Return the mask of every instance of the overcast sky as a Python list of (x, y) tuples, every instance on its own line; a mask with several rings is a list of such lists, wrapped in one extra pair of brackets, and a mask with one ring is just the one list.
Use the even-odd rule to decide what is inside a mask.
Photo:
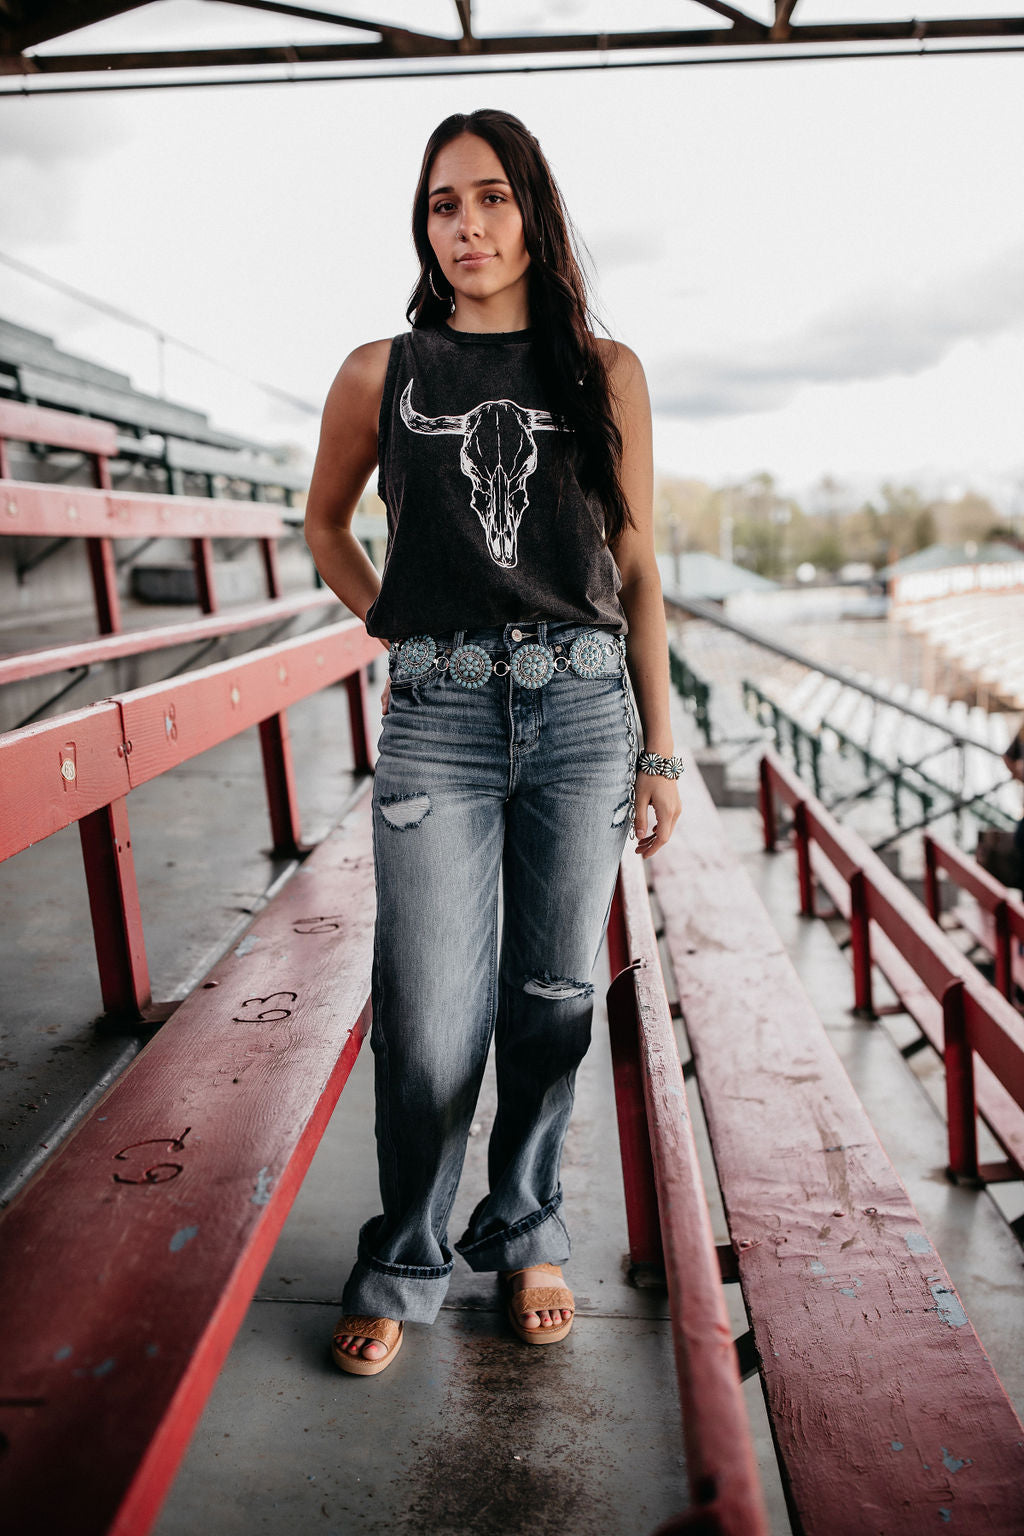
[[(947, 491), (971, 485), (1024, 512), (1024, 54), (993, 57), (773, 64), (479, 79), (315, 84), (0, 101), (0, 250), (130, 310), (252, 377), (317, 403), (352, 346), (400, 330), (415, 268), (408, 229), (410, 200), (425, 136), (449, 112), (493, 104), (520, 114), (544, 145), (596, 268), (598, 307), (611, 332), (637, 349), (648, 371), (656, 414), (656, 458), (662, 470), (718, 481), (766, 469), (798, 493), (827, 473), (862, 487), (889, 477)], [(49, 45), (48, 51), (345, 38), (337, 30), (195, 0), (166, 0)], [(54, 335), (59, 343), (129, 372), (140, 388), (158, 387), (156, 343), (0, 266), (0, 314)], [(167, 393), (207, 410), (218, 424), (259, 438), (315, 443), (315, 422), (169, 346), (165, 351)], [(707, 13), (677, 0), (563, 0), (559, 5), (480, 0), (480, 30), (607, 29), (629, 25), (706, 24)], [(450, 32), (454, 9), (447, 0), (394, 0), (353, 10)], [(907, 17), (910, 4), (803, 3), (801, 20)], [(1021, 6), (920, 1), (927, 16), (1019, 13)]]

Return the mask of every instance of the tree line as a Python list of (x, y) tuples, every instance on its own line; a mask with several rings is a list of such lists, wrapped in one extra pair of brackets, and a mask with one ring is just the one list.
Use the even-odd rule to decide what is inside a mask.
[(930, 497), (913, 485), (885, 482), (871, 498), (858, 498), (831, 476), (825, 475), (806, 497), (806, 505), (780, 491), (772, 474), (763, 472), (738, 482), (713, 487), (702, 481), (659, 475), (655, 491), (656, 542), (660, 553), (708, 550), (771, 579), (788, 579), (801, 567), (813, 566), (817, 577), (834, 577), (850, 566), (869, 566), (875, 570), (936, 542), (959, 544), (1000, 540), (1021, 544), (1021, 532), (984, 496), (967, 489), (951, 497)]

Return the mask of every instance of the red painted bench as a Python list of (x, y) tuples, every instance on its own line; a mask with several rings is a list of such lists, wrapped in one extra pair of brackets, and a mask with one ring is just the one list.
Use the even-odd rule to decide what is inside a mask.
[(88, 640), (0, 656), (0, 685), (101, 664), (124, 657), (140, 655), (177, 646), (214, 641), (228, 635), (259, 627), (286, 623), (289, 619), (336, 604), (338, 600), (329, 589), (318, 589), (279, 597), (267, 602), (234, 607), (209, 617), (104, 635)]
[[(608, 996), (618, 1126), (625, 1188), (631, 1264), (664, 1270), (667, 1282), (691, 1506), (685, 1514), (660, 1528), (659, 1534), (713, 1532), (721, 1536), (770, 1536), (742, 1392), (739, 1367), (722, 1290), (722, 1257), (717, 1253), (687, 1107), (683, 1075), (662, 974), (643, 867), (630, 847), (622, 862), (608, 927), (610, 969), (614, 978)], [(724, 1262), (728, 1272), (733, 1269), (731, 1251)]]
[[(913, 895), (854, 832), (838, 824), (776, 753), (767, 752), (761, 762), (761, 804), (766, 849), (776, 847), (775, 801), (779, 798), (792, 807), (802, 914), (815, 915), (814, 883), (817, 879), (850, 926), (855, 1008), (865, 1016), (875, 1016), (872, 969), (876, 964), (929, 1043), (943, 1056), (946, 1072), (950, 1175), (973, 1182), (1017, 1178), (1024, 1169), (1024, 1022), (1007, 1000), (976, 971)], [(978, 1166), (976, 1115), (979, 1110), (1007, 1155), (1007, 1163)]]
[(977, 862), (946, 841), (932, 834), (925, 834), (924, 841), (926, 867), (925, 898), (930, 915), (938, 922), (941, 910), (940, 883), (945, 874), (964, 894), (951, 911), (953, 918), (995, 962), (995, 985), (1012, 1003), (1016, 988), (1024, 989), (1024, 901), (980, 866)]
[(4, 812), (0, 822), (0, 859), (7, 858), (59, 829), (79, 824), (104, 1005), (111, 1013), (139, 1018), (152, 1003), (126, 800), (131, 789), (252, 726), (258, 726), (275, 852), (295, 855), (302, 851), (286, 710), (290, 704), (343, 679), (348, 693), (355, 768), (362, 771), (372, 766), (365, 666), (382, 650), (357, 619), (351, 619), (210, 667), (124, 694), (83, 710), (0, 736), (0, 772), (5, 788)]
[[(230, 953), (225, 955), (0, 1217), (0, 1304), (5, 1340), (0, 1356), (0, 1495), (5, 1533), (142, 1536), (155, 1516), (367, 1030), (374, 911), (369, 796), (302, 864)], [(125, 801), (130, 790), (221, 741), (259, 723), (276, 842), (300, 847), (284, 706), (341, 679), (348, 685), (356, 767), (371, 766), (364, 681), (366, 664), (380, 649), (355, 619), (1, 738), (0, 770), (5, 786), (0, 858), (75, 822), (80, 825), (105, 1002), (136, 1018), (148, 1003), (148, 976)]]
[[(113, 492), (108, 461), (117, 451), (117, 430), (109, 423), (64, 412), (0, 400), (0, 534), (29, 537), (82, 537), (86, 541), (100, 634), (121, 633), (122, 625), (112, 543), (117, 538), (173, 537), (190, 539), (200, 608), (206, 615), (217, 612), (212, 540), (219, 537), (259, 539), (269, 598), (281, 597), (275, 543), (287, 530), (281, 508), (269, 503)], [(84, 453), (91, 460), (96, 489), (14, 481), (9, 476), (7, 440), (20, 440)]]
[(683, 830), (648, 865), (690, 1047), (794, 1528), (802, 1536), (923, 1536), (948, 1525), (975, 1536), (1008, 1536), (1020, 1530), (1024, 1432), (940, 1262), (740, 861), (730, 849), (713, 804), (696, 770), (682, 778)]
[(0, 1294), (5, 1340), (0, 1357), (0, 1428), (5, 1444), (0, 1476), (6, 1536), (144, 1536), (158, 1511), (368, 1028), (374, 902), (368, 795), (358, 809), (312, 854), (234, 948), (169, 1019), (72, 1136), (0, 1218)]

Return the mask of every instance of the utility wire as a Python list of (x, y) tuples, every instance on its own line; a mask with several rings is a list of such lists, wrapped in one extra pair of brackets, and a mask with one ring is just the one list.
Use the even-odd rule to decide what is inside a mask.
[(111, 318), (133, 326), (153, 336), (161, 343), (169, 341), (186, 352), (215, 366), (274, 397), (303, 414), (319, 416), (321, 407), (278, 387), (247, 376), (208, 353), (125, 310), (12, 256), (0, 251), (0, 263), (80, 302)]
[(916, 47), (812, 53), (773, 53), (704, 58), (610, 59), (548, 65), (494, 65), (317, 74), (288, 74), (262, 77), (116, 82), (76, 85), (28, 86), (25, 74), (18, 86), (0, 88), (0, 98), (133, 91), (183, 90), (312, 83), (359, 83), (364, 81), (440, 79), (513, 74), (536, 75), (573, 72), (596, 72), (628, 69), (689, 68), (768, 63), (824, 62), (890, 58), (938, 58), (951, 56), (1024, 53), (1024, 44), (984, 44), (957, 46), (925, 47), (923, 41)]

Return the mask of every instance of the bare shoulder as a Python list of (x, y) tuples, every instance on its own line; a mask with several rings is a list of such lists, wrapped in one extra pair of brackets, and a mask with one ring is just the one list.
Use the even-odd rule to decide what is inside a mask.
[(324, 414), (325, 430), (330, 433), (337, 429), (375, 431), (382, 398), (392, 342), (389, 338), (364, 344), (353, 350), (341, 365), (328, 393)]
[(628, 346), (611, 338), (595, 338), (599, 352), (605, 364), (613, 393), (622, 399), (645, 397), (647, 392), (646, 381), (642, 364), (636, 353)]
[(336, 381), (342, 381), (350, 387), (372, 391), (376, 389), (378, 395), (383, 389), (392, 343), (392, 338), (370, 341), (354, 349), (343, 362)]

